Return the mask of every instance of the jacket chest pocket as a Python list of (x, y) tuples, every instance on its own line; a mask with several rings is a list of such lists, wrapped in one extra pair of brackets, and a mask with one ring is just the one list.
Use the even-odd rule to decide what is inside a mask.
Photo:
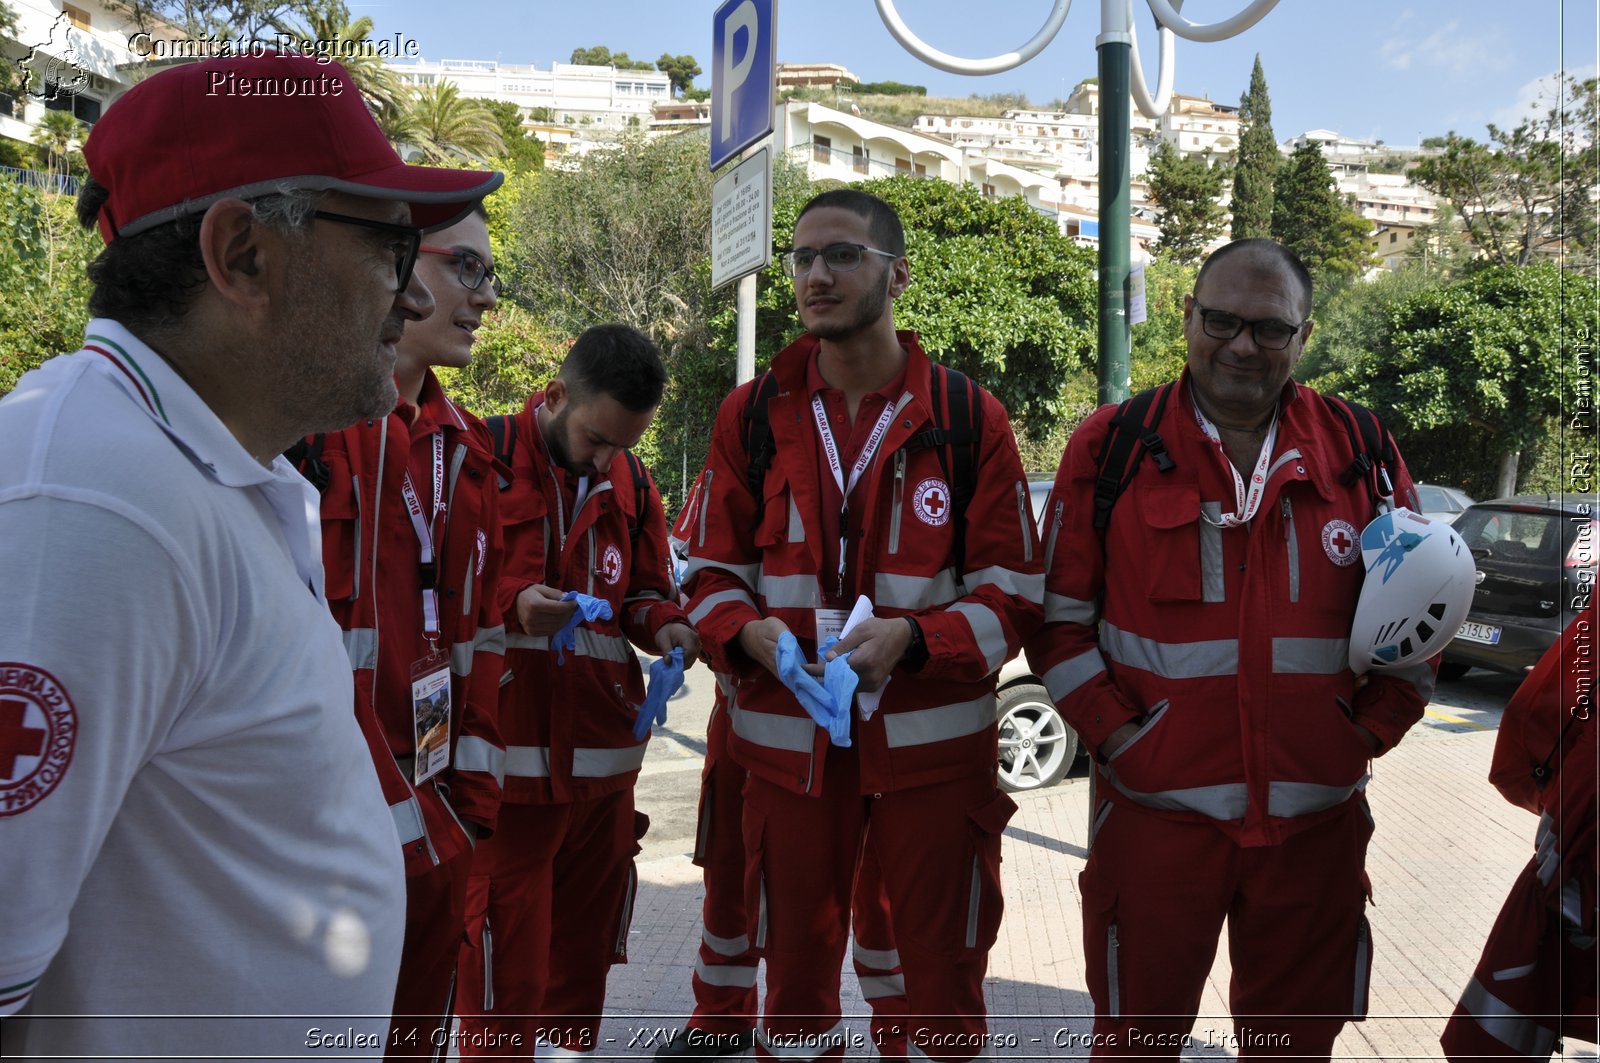
[(1145, 596), (1152, 602), (1202, 601), (1207, 581), (1203, 574), (1210, 565), (1220, 573), (1221, 559), (1220, 533), (1214, 538), (1206, 532), (1221, 532), (1212, 526), (1202, 527), (1202, 507), (1198, 483), (1156, 483), (1138, 484), (1132, 492), (1135, 511), (1127, 515), (1138, 532), (1132, 536), (1111, 536), (1131, 545), (1136, 554), (1120, 570), (1142, 583)]
[(552, 534), (551, 513), (542, 494), (521, 480), (500, 495), (499, 515), (504, 539), (502, 561), (502, 575), (541, 582), (545, 580), (544, 562), (548, 543)]
[(797, 506), (784, 478), (775, 472), (769, 472), (763, 484), (763, 498), (760, 522), (756, 530), (755, 545), (759, 547), (768, 547), (790, 542), (803, 542), (805, 537), (804, 528)]
[(363, 525), (360, 491), (363, 486), (353, 474), (343, 455), (327, 454), (329, 481), (320, 501), (320, 511), (325, 567), (325, 591), (328, 601), (351, 601), (359, 598), (362, 587)]

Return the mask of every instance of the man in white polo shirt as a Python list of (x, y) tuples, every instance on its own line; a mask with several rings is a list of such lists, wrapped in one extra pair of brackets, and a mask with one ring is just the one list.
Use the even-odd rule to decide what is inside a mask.
[(79, 198), (80, 221), (97, 225), (108, 246), (89, 270), (94, 286), (85, 348), (26, 375), (0, 412), (0, 788), (0, 1009), (7, 1056), (167, 1057), (381, 1055), (399, 955), (405, 888), (394, 826), (353, 713), (350, 664), (324, 600), (315, 493), (278, 454), (300, 437), (388, 413), (397, 397), (391, 377), (403, 324), (432, 312), (433, 296), (411, 274), (423, 228), (450, 224), (499, 183), (500, 174), (408, 167), (394, 154), (339, 65), (271, 54), (178, 66), (143, 81), (110, 107), (84, 146), (91, 177)]

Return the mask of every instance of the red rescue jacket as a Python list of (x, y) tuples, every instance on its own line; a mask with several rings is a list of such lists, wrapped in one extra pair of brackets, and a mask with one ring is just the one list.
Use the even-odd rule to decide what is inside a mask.
[[(357, 711), (400, 834), (410, 873), (419, 873), (466, 850), (472, 843), (463, 821), (485, 834), (494, 827), (500, 799), (504, 752), (496, 720), (505, 636), (494, 597), (500, 562), (497, 473), (488, 433), (480, 420), (450, 401), (431, 372), (425, 377), (414, 426), (399, 411), (323, 436), (320, 457), (326, 477), (321, 510), (327, 599), (344, 634), (355, 677)], [(411, 698), (411, 666), (429, 651), (424, 636), (419, 542), (401, 489), (414, 447), (430, 454), (418, 467), (431, 466), (431, 450), (422, 439), (436, 430), (443, 434), (445, 513), (439, 523), (436, 563), (440, 626), (439, 649), (449, 654), (451, 673), (451, 767), (421, 784), (414, 784), (415, 721)], [(425, 508), (432, 502), (432, 476), (413, 474), (414, 490)]]
[[(874, 716), (853, 722), (863, 793), (894, 791), (996, 770), (996, 672), (1039, 621), (1042, 567), (1024, 474), (1004, 406), (980, 390), (982, 432), (975, 471), (976, 491), (967, 511), (964, 558), (955, 556), (954, 523), (946, 506), (918, 506), (919, 498), (949, 499), (950, 486), (937, 448), (909, 449), (907, 443), (936, 424), (930, 409), (931, 364), (912, 332), (898, 334), (908, 356), (903, 397), (871, 464), (850, 498), (852, 528), (859, 512), (861, 533), (850, 566), (878, 617), (915, 616), (930, 655), (918, 672), (896, 667)], [(776, 458), (765, 473), (760, 507), (750, 489), (743, 419), (752, 384), (741, 385), (722, 403), (695, 506), (686, 589), (708, 662), (737, 681), (731, 712), (734, 756), (751, 772), (798, 793), (819, 793), (830, 741), (786, 687), (737, 647), (743, 625), (770, 615), (783, 620), (809, 657), (815, 657), (816, 609), (820, 604), (822, 478), (831, 474), (820, 461), (806, 373), (820, 342), (806, 334), (772, 361), (778, 388), (768, 407)]]
[[(505, 801), (520, 804), (583, 801), (633, 786), (648, 743), (634, 741), (633, 725), (645, 695), (643, 671), (631, 644), (656, 655), (655, 634), (665, 623), (686, 621), (671, 571), (664, 511), (654, 482), (645, 473), (644, 513), (636, 513), (638, 494), (627, 456), (619, 453), (604, 478), (591, 478), (587, 495), (575, 515), (567, 512), (562, 489), (569, 474), (551, 460), (535, 417), (544, 393), (536, 393), (513, 419), (512, 481), (501, 497), (506, 554), (499, 586), (499, 607), (504, 619), (510, 681), (501, 692), (500, 724), (507, 743)], [(547, 637), (523, 634), (515, 610), (516, 595), (533, 583), (583, 592), (609, 601), (614, 618), (579, 625), (576, 648), (560, 666)], [(562, 534), (560, 517), (565, 516), (571, 528)]]
[[(1224, 457), (1195, 421), (1186, 370), (1156, 429), (1177, 466), (1167, 473), (1147, 459), (1117, 503), (1104, 533), (1092, 525), (1098, 460), (1115, 406), (1103, 406), (1072, 434), (1047, 505), (1045, 623), (1029, 646), (1029, 659), (1062, 712), (1093, 752), (1122, 724), (1144, 717), (1141, 730), (1102, 767), (1106, 795), (1180, 818), (1213, 821), (1243, 845), (1273, 844), (1333, 811), (1365, 786), (1371, 750), (1353, 724), (1365, 726), (1388, 750), (1420, 718), (1433, 686), (1436, 661), (1400, 673), (1372, 674), (1360, 689), (1347, 665), (1349, 634), (1363, 577), (1358, 540), (1374, 509), (1365, 484), (1340, 482), (1353, 457), (1347, 431), (1317, 394), (1290, 381), (1284, 388), (1275, 450), (1259, 510), (1246, 528), (1221, 528), (1210, 522), (1236, 509), (1234, 483)], [(1398, 498), (1412, 497), (1412, 483), (1403, 467), (1390, 470)]]

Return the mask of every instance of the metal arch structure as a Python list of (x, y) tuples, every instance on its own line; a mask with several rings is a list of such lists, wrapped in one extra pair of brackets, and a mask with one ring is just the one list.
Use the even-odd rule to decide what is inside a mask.
[[(1214, 42), (1230, 38), (1252, 27), (1274, 8), (1279, 0), (1249, 0), (1239, 13), (1217, 22), (1200, 25), (1180, 15), (1183, 0), (1146, 0), (1159, 28), (1158, 88), (1152, 98), (1136, 46), (1131, 0), (1102, 0), (1100, 33), (1096, 40), (1101, 91), (1098, 370), (1098, 401), (1119, 402), (1127, 397), (1131, 381), (1129, 359), (1131, 332), (1127, 316), (1131, 203), (1130, 142), (1131, 102), (1148, 118), (1159, 118), (1169, 106), (1175, 70), (1174, 36), (1198, 42)], [(891, 35), (910, 53), (937, 69), (964, 75), (986, 75), (1011, 70), (1039, 54), (1056, 36), (1068, 16), (1072, 0), (1055, 0), (1042, 29), (1018, 49), (978, 60), (954, 56), (929, 46), (910, 30), (895, 8), (894, 0), (874, 0), (879, 14)]]

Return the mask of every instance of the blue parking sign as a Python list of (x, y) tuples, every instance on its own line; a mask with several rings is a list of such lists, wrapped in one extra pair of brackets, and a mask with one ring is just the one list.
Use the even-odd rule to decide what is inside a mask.
[(744, 149), (772, 132), (775, 101), (775, 53), (776, 0), (727, 0), (714, 12), (713, 26), (710, 167), (715, 170)]

